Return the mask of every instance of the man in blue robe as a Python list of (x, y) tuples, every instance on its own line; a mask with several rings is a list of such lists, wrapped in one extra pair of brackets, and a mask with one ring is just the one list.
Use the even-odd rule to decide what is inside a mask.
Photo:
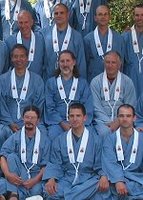
[(4, 72), (8, 71), (9, 63), (9, 59), (7, 46), (6, 46), (5, 42), (4, 42), (0, 40), (0, 74), (4, 73)]
[(71, 7), (70, 18), (70, 25), (75, 29), (81, 33), (83, 37), (84, 36), (88, 34), (88, 33), (94, 30), (96, 25), (96, 21), (94, 19), (95, 11), (98, 6), (108, 3), (107, 2), (106, 0), (76, 0)]
[(57, 67), (58, 53), (59, 55), (60, 51), (68, 49), (69, 50), (73, 52), (76, 57), (77, 63), (77, 64), (81, 77), (86, 77), (86, 66), (84, 49), (83, 42), (81, 35), (75, 30), (70, 27), (68, 23), (69, 14), (67, 6), (61, 3), (55, 6), (54, 11), (54, 19), (55, 25), (50, 28), (45, 28), (43, 31), (44, 38), (46, 47), (46, 56), (45, 54), (46, 60), (46, 64), (45, 62), (46, 68), (46, 77), (44, 78), (49, 78), (53, 76), (54, 72)]
[(97, 7), (95, 15), (95, 20), (97, 24), (96, 28), (86, 36), (84, 38), (85, 53), (87, 65), (87, 78), (90, 83), (92, 79), (104, 71), (104, 54), (109, 51), (114, 50), (112, 51), (117, 51), (121, 56), (123, 61), (124, 53), (124, 48), (123, 39), (120, 34), (110, 28), (109, 29), (110, 13), (109, 7), (105, 5), (102, 5)]
[(121, 64), (121, 60), (120, 56), (117, 52), (111, 51), (107, 53), (106, 54), (104, 60), (104, 66), (105, 68), (104, 72), (95, 77), (91, 82), (91, 91), (93, 96), (94, 112), (94, 121), (95, 127), (99, 135), (103, 135), (104, 136), (108, 133), (115, 132), (119, 125), (117, 117), (117, 110), (119, 106), (125, 103), (128, 103), (134, 106), (135, 106), (136, 102), (136, 95), (134, 86), (132, 80), (128, 77), (122, 73), (120, 72)]
[(143, 199), (143, 162), (142, 157), (143, 159), (143, 150), (142, 146), (143, 142), (143, 134), (138, 132), (134, 127), (135, 115), (135, 111), (132, 105), (124, 104), (119, 107), (118, 111), (119, 129), (115, 133), (108, 135), (103, 145), (102, 166), (104, 172), (108, 175), (108, 179), (111, 183), (112, 192), (115, 200), (119, 199), (126, 200), (136, 200)]
[[(19, 130), (23, 125), (23, 120), (21, 114), (22, 113), (25, 106), (29, 105), (33, 105), (37, 106), (42, 112), (44, 100), (44, 84), (42, 78), (38, 75), (26, 69), (27, 64), (28, 60), (28, 52), (26, 48), (21, 44), (18, 44), (13, 47), (13, 49), (11, 53), (11, 57), (14, 68), (6, 73), (1, 75), (0, 78), (0, 83), (1, 93), (3, 97), (7, 109), (10, 117), (9, 123), (9, 127), (5, 126), (1, 132), (0, 137), (7, 139), (6, 138), (13, 132), (15, 132)], [(1, 108), (5, 111), (4, 107)], [(2, 120), (5, 121), (5, 118)]]
[(41, 33), (39, 32), (33, 32), (32, 28), (34, 23), (34, 21), (30, 12), (25, 10), (22, 10), (18, 15), (18, 22), (19, 32), (16, 34), (8, 37), (6, 41), (6, 43), (10, 52), (15, 44), (22, 44), (29, 50), (28, 61), (28, 66), (27, 66), (29, 70), (34, 72), (42, 76), (44, 67), (44, 62), (45, 48), (44, 39)]
[(25, 198), (30, 197), (36, 195), (42, 195), (42, 185), (41, 181), (44, 169), (46, 164), (49, 160), (50, 150), (50, 143), (48, 138), (37, 126), (39, 122), (40, 118), (40, 110), (36, 107), (31, 105), (26, 107), (23, 112), (23, 116), (24, 124), (22, 130), (8, 138), (6, 142), (3, 144), (0, 155), (1, 155), (1, 167), (7, 181), (6, 182), (7, 191), (10, 192), (10, 200), (13, 200), (13, 198), (16, 200), (25, 200)]
[(92, 200), (98, 200), (102, 199), (107, 200), (111, 200), (109, 189), (109, 184), (107, 179), (105, 175), (101, 169), (100, 161), (101, 155), (101, 144), (98, 137), (92, 128), (88, 129), (85, 128), (84, 123), (86, 120), (86, 112), (85, 108), (82, 104), (78, 103), (73, 103), (69, 108), (69, 121), (71, 125), (71, 129), (57, 137), (53, 143), (50, 161), (46, 167), (43, 175), (43, 179), (46, 183), (45, 188), (47, 196), (47, 200), (52, 200), (56, 199), (61, 200), (81, 200), (85, 199)]
[(32, 14), (34, 19), (36, 20), (36, 16), (34, 11), (32, 7), (28, 1), (26, 0), (9, 0), (11, 1), (6, 0), (2, 0), (0, 1), (1, 7), (1, 18), (2, 24), (3, 38), (4, 40), (10, 36), (11, 35), (18, 32), (19, 28), (18, 30), (17, 21), (17, 17), (18, 13), (22, 10), (27, 10)]
[(133, 11), (134, 20), (134, 24), (129, 31), (126, 32), (122, 34), (125, 42), (125, 56), (124, 73), (126, 73), (133, 81), (137, 94), (137, 99), (143, 91), (142, 85), (143, 75), (143, 4), (139, 4), (134, 7), (134, 13)]
[(68, 50), (65, 50), (60, 53), (59, 58), (59, 67), (56, 72), (56, 76), (53, 77), (47, 80), (45, 87), (45, 97), (46, 99), (44, 117), (44, 121), (48, 128), (48, 133), (51, 140), (52, 140), (64, 131), (68, 131), (70, 129), (70, 125), (68, 119), (68, 106), (74, 102), (79, 102), (83, 104), (86, 108), (88, 117), (85, 123), (86, 126), (90, 126), (92, 122), (93, 116), (93, 105), (91, 92), (88, 84), (86, 80), (80, 77), (77, 69), (75, 56), (72, 52)]

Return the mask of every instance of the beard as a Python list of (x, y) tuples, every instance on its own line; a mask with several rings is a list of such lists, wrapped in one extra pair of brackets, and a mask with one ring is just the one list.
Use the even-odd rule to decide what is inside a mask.
[(28, 122), (26, 123), (25, 124), (25, 129), (28, 130), (33, 130), (34, 128), (34, 127), (33, 123), (29, 122)]

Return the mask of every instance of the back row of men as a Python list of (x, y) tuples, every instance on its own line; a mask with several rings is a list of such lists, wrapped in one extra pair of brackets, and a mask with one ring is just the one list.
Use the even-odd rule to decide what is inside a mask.
[[(143, 20), (143, 4), (136, 5), (133, 12), (135, 24), (126, 32), (121, 35), (109, 27), (110, 15), (110, 11), (107, 5), (101, 5), (99, 6), (91, 5), (95, 2), (88, 0), (86, 6), (84, 6), (85, 1), (75, 1), (73, 5), (78, 4), (76, 12), (80, 13), (76, 18), (84, 19), (84, 23), (82, 25), (88, 26), (92, 24), (92, 21), (95, 21), (97, 25), (96, 28), (88, 29), (92, 32), (84, 35), (83, 39), (79, 32), (71, 27), (75, 27), (70, 21), (72, 18), (72, 11), (69, 13), (67, 6), (61, 3), (54, 5), (52, 19), (53, 24), (33, 32), (34, 21), (29, 11), (24, 11), (16, 10), (22, 3), (22, 0), (20, 5), (17, 0), (9, 12), (7, 8), (9, 4), (5, 8), (5, 12), (7, 11), (10, 17), (11, 12), (15, 11), (15, 17), (17, 17), (17, 23), (19, 32), (5, 39), (6, 46), (3, 42), (0, 43), (1, 57), (1, 63), (0, 67), (2, 73), (8, 69), (10, 65), (6, 60), (7, 57), (13, 46), (17, 43), (24, 44), (29, 51), (28, 58), (29, 62), (27, 67), (32, 71), (42, 76), (43, 79), (46, 80), (54, 75), (55, 68), (57, 68), (57, 62), (59, 53), (63, 50), (67, 49), (73, 52), (76, 58), (80, 76), (87, 79), (89, 84), (93, 78), (101, 73), (104, 69), (103, 64), (104, 54), (110, 50), (117, 51), (121, 56), (123, 63), (121, 70), (131, 78), (134, 84), (137, 96), (138, 97), (142, 92), (143, 60)], [(10, 30), (11, 26), (13, 29), (14, 20), (12, 17), (6, 19), (7, 28), (2, 30)], [(42, 2), (38, 2), (38, 4), (46, 6), (43, 0)], [(88, 18), (91, 10), (93, 10), (91, 16), (92, 20)], [(75, 24), (79, 24), (77, 21)]]

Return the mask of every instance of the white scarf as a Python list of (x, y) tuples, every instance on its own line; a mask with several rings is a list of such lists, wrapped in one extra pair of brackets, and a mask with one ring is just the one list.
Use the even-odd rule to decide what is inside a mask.
[(111, 121), (112, 120), (113, 122), (114, 118), (114, 109), (117, 101), (119, 100), (121, 87), (121, 73), (119, 70), (118, 72), (116, 80), (116, 83), (114, 95), (114, 101), (115, 101), (113, 106), (111, 106), (110, 101), (110, 95), (109, 84), (108, 82), (106, 70), (105, 70), (103, 74), (103, 90), (105, 101), (107, 101), (111, 109), (112, 113)]
[(87, 16), (90, 11), (92, 0), (86, 0), (86, 5), (84, 9), (84, 1), (83, 0), (79, 0), (80, 12), (80, 13), (83, 17), (84, 21), (83, 20), (82, 30), (86, 29), (85, 28), (87, 17)]
[(28, 168), (26, 164), (27, 160), (26, 154), (27, 152), (26, 146), (25, 131), (25, 127), (23, 127), (21, 131), (21, 160), (24, 165), (26, 169), (28, 174), (28, 178), (30, 179), (31, 178), (30, 174), (30, 170), (32, 169), (34, 165), (36, 165), (38, 161), (39, 151), (40, 138), (41, 134), (40, 135), (40, 131), (36, 126), (36, 131), (35, 140), (32, 159), (32, 164), (30, 168)]
[(53, 17), (53, 13), (51, 13), (50, 8), (53, 7), (53, 2), (49, 0), (44, 0), (44, 8), (45, 14), (47, 19), (49, 19), (49, 25), (51, 26), (52, 25)]
[(9, 0), (5, 0), (5, 17), (9, 24), (10, 28), (10, 35), (12, 35), (12, 29), (15, 21), (17, 21), (17, 17), (20, 11), (21, 4), (21, 0), (17, 0), (14, 11), (13, 20), (11, 24), (10, 19), (11, 19), (10, 14), (10, 1)]
[[(66, 105), (66, 119), (68, 122), (68, 109), (70, 104), (72, 100), (74, 100), (76, 94), (78, 83), (78, 78), (73, 77), (73, 81), (70, 92), (68, 99), (66, 96), (66, 95), (62, 81), (60, 74), (57, 79), (57, 83), (58, 89), (61, 99), (63, 99)], [(67, 102), (66, 98), (67, 99), (69, 100)]]
[(121, 162), (123, 169), (124, 170), (128, 169), (131, 165), (133, 163), (135, 163), (136, 159), (137, 152), (138, 148), (138, 142), (139, 134), (136, 130), (135, 128), (134, 131), (134, 139), (133, 143), (130, 157), (130, 162), (129, 160), (130, 164), (129, 165), (125, 167), (123, 164), (124, 158), (123, 149), (121, 141), (120, 128), (116, 131), (116, 150), (118, 161), (122, 161)]
[[(21, 115), (20, 110), (20, 104), (22, 100), (25, 100), (27, 93), (29, 84), (30, 76), (28, 69), (27, 71), (26, 69), (24, 80), (23, 86), (21, 92), (20, 97), (18, 97), (17, 87), (16, 82), (15, 70), (14, 68), (11, 72), (11, 85), (12, 97), (16, 100), (17, 106), (17, 119), (20, 119)], [(17, 99), (19, 98), (20, 100)]]
[[(74, 166), (76, 173), (75, 171), (75, 176), (74, 180), (72, 184), (74, 184), (76, 181), (78, 177), (78, 171), (80, 163), (82, 163), (84, 159), (85, 154), (88, 141), (89, 136), (89, 132), (85, 127), (84, 130), (82, 137), (80, 146), (77, 157), (76, 161), (75, 160), (75, 156), (73, 146), (72, 134), (71, 129), (68, 131), (67, 136), (67, 149), (70, 163)], [(77, 166), (75, 164), (76, 162), (78, 163)]]
[[(35, 49), (35, 35), (31, 29), (31, 39), (29, 52), (28, 59), (31, 63), (34, 59)], [(22, 36), (20, 30), (17, 35), (17, 42), (18, 44), (22, 44)], [(28, 69), (30, 66), (31, 65), (28, 65)]]
[(141, 51), (142, 56), (140, 59), (139, 55), (140, 51), (139, 49), (139, 45), (138, 42), (137, 35), (134, 25), (131, 27), (131, 32), (132, 42), (134, 53), (137, 55), (139, 67), (139, 72), (140, 74), (142, 70), (141, 69), (141, 63), (143, 59), (143, 47), (142, 49), (142, 53)]
[[(99, 37), (98, 30), (98, 26), (97, 26), (94, 31), (94, 39), (97, 50), (99, 56), (102, 56), (102, 59), (104, 54), (101, 42)], [(106, 52), (110, 51), (112, 49), (113, 37), (112, 31), (109, 27), (108, 30), (108, 39), (107, 43)]]

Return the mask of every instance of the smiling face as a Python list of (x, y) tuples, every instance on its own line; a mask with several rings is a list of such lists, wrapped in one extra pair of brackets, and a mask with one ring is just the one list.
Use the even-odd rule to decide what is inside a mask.
[(25, 113), (23, 117), (24, 122), (25, 126), (26, 131), (27, 130), (31, 130), (29, 131), (34, 130), (35, 130), (36, 127), (39, 122), (38, 116), (37, 115), (35, 111), (29, 111), (25, 112)]
[(99, 6), (96, 10), (95, 20), (98, 25), (101, 26), (108, 26), (110, 18), (110, 12), (108, 8), (109, 7), (103, 6)]
[(56, 25), (58, 26), (59, 24), (59, 26), (63, 25), (67, 25), (68, 23), (69, 15), (68, 10), (65, 6), (60, 4), (61, 5), (57, 5), (54, 10), (54, 20)]
[(138, 28), (143, 27), (143, 7), (136, 7), (134, 10), (134, 20), (135, 24)]
[(76, 62), (72, 57), (70, 54), (71, 53), (63, 53), (60, 55), (59, 62), (59, 66), (61, 71), (61, 75), (64, 77), (65, 75), (65, 77), (69, 77), (73, 76), (73, 70), (76, 63)]

